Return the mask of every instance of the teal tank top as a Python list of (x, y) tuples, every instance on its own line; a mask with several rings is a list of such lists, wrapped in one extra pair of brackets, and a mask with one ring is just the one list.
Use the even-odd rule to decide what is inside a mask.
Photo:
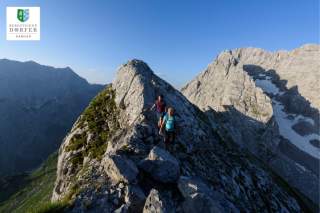
[(167, 113), (164, 118), (165, 122), (165, 127), (167, 131), (174, 131), (174, 124), (175, 120), (174, 116), (169, 116)]

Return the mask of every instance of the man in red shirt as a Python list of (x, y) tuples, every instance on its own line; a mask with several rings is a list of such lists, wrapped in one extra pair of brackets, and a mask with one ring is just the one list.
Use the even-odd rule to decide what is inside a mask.
[(156, 108), (157, 114), (158, 123), (158, 127), (160, 128), (162, 121), (163, 118), (166, 112), (166, 104), (164, 100), (163, 99), (163, 95), (159, 95), (155, 102), (151, 108), (152, 111), (155, 107)]

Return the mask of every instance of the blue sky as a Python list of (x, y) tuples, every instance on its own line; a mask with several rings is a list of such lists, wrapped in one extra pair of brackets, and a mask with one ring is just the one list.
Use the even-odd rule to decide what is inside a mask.
[[(306, 43), (319, 43), (319, 0), (265, 0), (261, 1), (253, 0), (168, 0), (88, 0), (84, 1), (68, 0), (48, 0), (34, 1), (22, 0), (18, 1), (10, 0), (0, 0), (0, 58), (5, 58), (23, 61), (33, 60), (39, 63), (59, 67), (69, 66), (79, 74), (91, 82), (106, 83), (113, 79), (117, 67), (128, 60), (134, 58), (142, 59), (148, 63), (154, 71), (177, 87), (181, 86), (201, 72), (222, 50), (250, 46), (263, 48), (272, 51), (283, 49), (291, 50)], [(5, 30), (5, 6), (41, 6), (41, 41), (6, 41)]]

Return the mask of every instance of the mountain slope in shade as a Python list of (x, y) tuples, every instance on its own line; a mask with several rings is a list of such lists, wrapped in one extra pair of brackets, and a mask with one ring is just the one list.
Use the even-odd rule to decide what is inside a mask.
[(21, 62), (2, 59), (0, 62), (0, 113), (1, 117), (0, 122), (0, 176), (13, 174), (29, 170), (39, 166), (41, 162), (47, 158), (49, 154), (58, 148), (64, 136), (71, 127), (72, 124), (94, 96), (102, 89), (102, 85), (91, 85), (85, 80), (77, 75), (69, 68), (55, 68), (41, 65), (31, 61), (27, 62)]
[(319, 200), (319, 169), (320, 147), (319, 117), (320, 101), (319, 93), (320, 89), (319, 83), (320, 77), (320, 45), (305, 45), (290, 52), (286, 51), (270, 52), (256, 48), (242, 48), (223, 52), (209, 65), (207, 69), (190, 82), (182, 89), (182, 93), (210, 117), (212, 126), (223, 135), (230, 138), (243, 147), (248, 149), (272, 168), (275, 172), (281, 176), (293, 187), (317, 204)]
[(31, 173), (26, 173), (8, 177), (0, 179), (0, 213), (12, 212), (16, 213), (37, 212), (47, 212), (43, 210), (48, 208), (53, 209), (54, 208), (59, 209), (60, 205), (50, 204), (51, 193), (54, 186), (54, 181), (56, 177), (57, 155), (57, 151), (49, 156), (47, 160), (37, 169)]
[[(67, 198), (71, 205), (64, 210), (68, 212), (82, 212), (86, 211), (97, 212), (302, 212), (307, 211), (301, 201), (297, 200), (295, 194), (281, 183), (280, 179), (273, 175), (248, 153), (239, 149), (233, 142), (222, 138), (212, 129), (211, 124), (204, 113), (191, 103), (178, 91), (154, 74), (147, 64), (138, 60), (132, 60), (120, 67), (116, 77), (111, 86), (105, 88), (90, 104), (77, 121), (59, 149), (56, 183), (53, 192), (52, 201), (58, 202)], [(169, 145), (167, 150), (163, 147), (162, 137), (158, 133), (156, 116), (154, 111), (148, 110), (157, 94), (164, 94), (167, 104), (175, 108), (178, 131), (175, 143)]]

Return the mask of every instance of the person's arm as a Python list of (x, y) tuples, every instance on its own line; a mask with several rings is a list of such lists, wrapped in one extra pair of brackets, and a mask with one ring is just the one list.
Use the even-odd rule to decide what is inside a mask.
[(153, 110), (155, 108), (156, 104), (155, 103), (151, 106), (150, 110)]
[(165, 116), (161, 123), (159, 132), (160, 134), (163, 130), (163, 128), (165, 124), (166, 120), (166, 116)]
[(151, 107), (147, 106), (143, 109), (143, 112), (148, 111), (150, 111), (154, 109), (155, 105), (154, 103)]

